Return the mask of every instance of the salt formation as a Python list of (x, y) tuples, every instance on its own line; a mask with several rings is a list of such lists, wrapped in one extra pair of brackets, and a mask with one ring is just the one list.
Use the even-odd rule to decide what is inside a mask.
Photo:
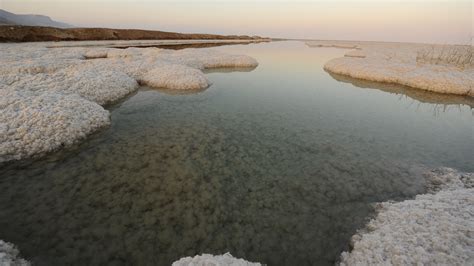
[[(113, 103), (139, 88), (139, 83), (158, 88), (181, 90), (194, 90), (207, 88), (210, 83), (201, 70), (209, 68), (234, 67), (256, 67), (258, 63), (252, 58), (242, 55), (229, 55), (210, 50), (201, 50), (193, 49), (174, 51), (152, 48), (139, 48), (117, 49), (98, 47), (77, 47), (47, 48), (47, 43), (32, 43), (28, 44), (0, 44), (0, 75), (0, 162), (21, 159), (46, 153), (71, 144), (94, 132), (110, 123), (109, 114), (101, 105)], [(80, 46), (81, 42), (73, 43)]]
[(474, 174), (460, 173), (448, 168), (443, 168), (427, 173), (428, 190), (431, 194), (418, 195), (415, 199), (396, 203), (380, 203), (377, 217), (369, 222), (366, 229), (358, 234), (354, 235), (352, 239), (354, 248), (350, 253), (344, 252), (341, 256), (341, 265), (471, 265), (474, 261), (474, 190), (473, 186)]
[(76, 94), (68, 95), (53, 92), (37, 93), (33, 91), (0, 89), (0, 149), (1, 161), (25, 158), (39, 153), (48, 152), (60, 147), (73, 144), (76, 140), (84, 137), (89, 134), (110, 123), (109, 113), (99, 105), (85, 99)]
[(0, 265), (9, 266), (26, 266), (31, 264), (27, 261), (19, 257), (19, 252), (18, 250), (15, 246), (10, 243), (0, 240)]
[(447, 46), (418, 44), (362, 42), (353, 43), (349, 42), (341, 42), (320, 41), (316, 42), (306, 42), (309, 47), (336, 47), (362, 50), (351, 50), (343, 57), (331, 60), (324, 65), (324, 69), (332, 73), (344, 75), (355, 78), (373, 81), (398, 84), (433, 92), (463, 95), (474, 97), (474, 63), (473, 48), (469, 46)]
[(260, 263), (255, 263), (233, 257), (230, 253), (226, 253), (222, 255), (211, 255), (209, 254), (197, 255), (194, 257), (185, 257), (173, 263), (172, 266), (188, 266), (192, 265), (199, 266), (260, 266)]
[(201, 71), (197, 69), (188, 67), (181, 65), (165, 65), (167, 66), (158, 67), (151, 70), (144, 74), (141, 80), (142, 83), (151, 87), (175, 89), (195, 90), (202, 89), (208, 87), (210, 83)]

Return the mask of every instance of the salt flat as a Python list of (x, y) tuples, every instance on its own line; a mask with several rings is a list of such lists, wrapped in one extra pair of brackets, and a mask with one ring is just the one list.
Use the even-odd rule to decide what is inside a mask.
[(330, 47), (350, 49), (343, 57), (332, 59), (324, 65), (324, 69), (329, 72), (366, 80), (388, 83), (393, 83), (433, 92), (450, 94), (463, 95), (474, 97), (474, 64), (473, 47), (468, 45), (438, 45), (402, 43), (368, 42), (344, 41), (309, 41), (305, 43), (310, 47)]

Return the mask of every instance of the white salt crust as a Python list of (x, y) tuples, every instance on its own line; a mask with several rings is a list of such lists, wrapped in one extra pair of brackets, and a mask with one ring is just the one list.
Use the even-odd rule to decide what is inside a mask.
[(474, 174), (460, 173), (448, 168), (442, 168), (427, 174), (428, 189), (432, 194), (419, 195), (414, 199), (396, 203), (387, 202), (379, 204), (377, 217), (370, 221), (365, 229), (352, 237), (353, 247), (352, 252), (343, 252), (341, 256), (341, 265), (474, 265)]
[[(463, 95), (474, 97), (474, 57), (472, 53), (473, 49), (468, 46), (438, 45), (394, 43), (361, 42), (339, 41), (312, 41), (305, 43), (311, 47), (335, 47), (353, 49), (360, 49), (347, 52), (344, 57), (333, 59), (327, 62), (324, 66), (325, 70), (332, 73), (349, 76), (355, 78), (373, 81), (398, 84), (428, 91), (450, 94)], [(466, 60), (461, 60), (463, 64), (453, 64), (448, 62), (450, 58), (447, 54), (457, 49), (464, 51)], [(419, 58), (424, 51), (429, 51), (423, 56), (431, 58)], [(456, 54), (452, 53), (451, 57), (456, 58)]]
[[(50, 43), (27, 43), (23, 44), (0, 44), (0, 129), (0, 162), (22, 159), (43, 154), (72, 144), (103, 127), (110, 124), (109, 113), (100, 106), (116, 102), (137, 89), (140, 83), (153, 87), (176, 90), (200, 90), (208, 87), (210, 83), (202, 71), (208, 68), (255, 67), (259, 64), (253, 58), (243, 55), (230, 55), (207, 49), (191, 49), (176, 51), (153, 48), (137, 48), (119, 49), (99, 47), (77, 47), (47, 48)], [(83, 42), (74, 42), (75, 46), (80, 46)], [(121, 41), (121, 46), (128, 43)], [(83, 44), (92, 45), (88, 42)]]
[(0, 240), (0, 265), (3, 266), (29, 266), (30, 264), (29, 262), (19, 257), (19, 251), (13, 244)]
[(208, 87), (210, 83), (200, 70), (193, 68), (181, 65), (165, 65), (163, 66), (154, 68), (143, 75), (140, 82), (151, 87), (172, 89), (197, 90), (202, 89)]
[(246, 261), (246, 260), (233, 257), (230, 253), (226, 253), (222, 255), (215, 255), (207, 254), (197, 255), (193, 257), (185, 257), (180, 259), (172, 264), (172, 266), (259, 266), (262, 264)]

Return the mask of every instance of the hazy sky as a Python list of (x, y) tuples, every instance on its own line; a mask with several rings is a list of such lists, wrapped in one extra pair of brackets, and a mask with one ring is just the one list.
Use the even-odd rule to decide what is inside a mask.
[(137, 28), (184, 32), (195, 32), (229, 34), (243, 34), (276, 37), (330, 39), (371, 40), (427, 42), (448, 43), (469, 43), (473, 32), (474, 24), (473, 16), (474, 10), (472, 0), (365, 0), (361, 1), (351, 0), (302, 0), (298, 1), (284, 0), (277, 1), (265, 0), (172, 0), (140, 0), (136, 1), (130, 0), (0, 0), (0, 8), (15, 13), (32, 13), (48, 15), (54, 19), (78, 26), (88, 26), (123, 28)]

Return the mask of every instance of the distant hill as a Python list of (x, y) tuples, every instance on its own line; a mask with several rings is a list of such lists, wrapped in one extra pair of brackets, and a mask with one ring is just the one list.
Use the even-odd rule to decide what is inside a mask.
[(37, 26), (51, 27), (62, 28), (70, 28), (74, 27), (74, 26), (61, 22), (54, 21), (50, 17), (42, 15), (30, 14), (16, 14), (0, 9), (0, 25), (14, 25)]
[(48, 41), (78, 41), (101, 40), (181, 40), (198, 39), (209, 40), (213, 39), (250, 40), (263, 40), (260, 36), (232, 35), (198, 34), (185, 34), (172, 32), (132, 29), (118, 29), (96, 28), (74, 28), (64, 29), (52, 27), (31, 26), (9, 25), (0, 25), (0, 42), (25, 42)]

